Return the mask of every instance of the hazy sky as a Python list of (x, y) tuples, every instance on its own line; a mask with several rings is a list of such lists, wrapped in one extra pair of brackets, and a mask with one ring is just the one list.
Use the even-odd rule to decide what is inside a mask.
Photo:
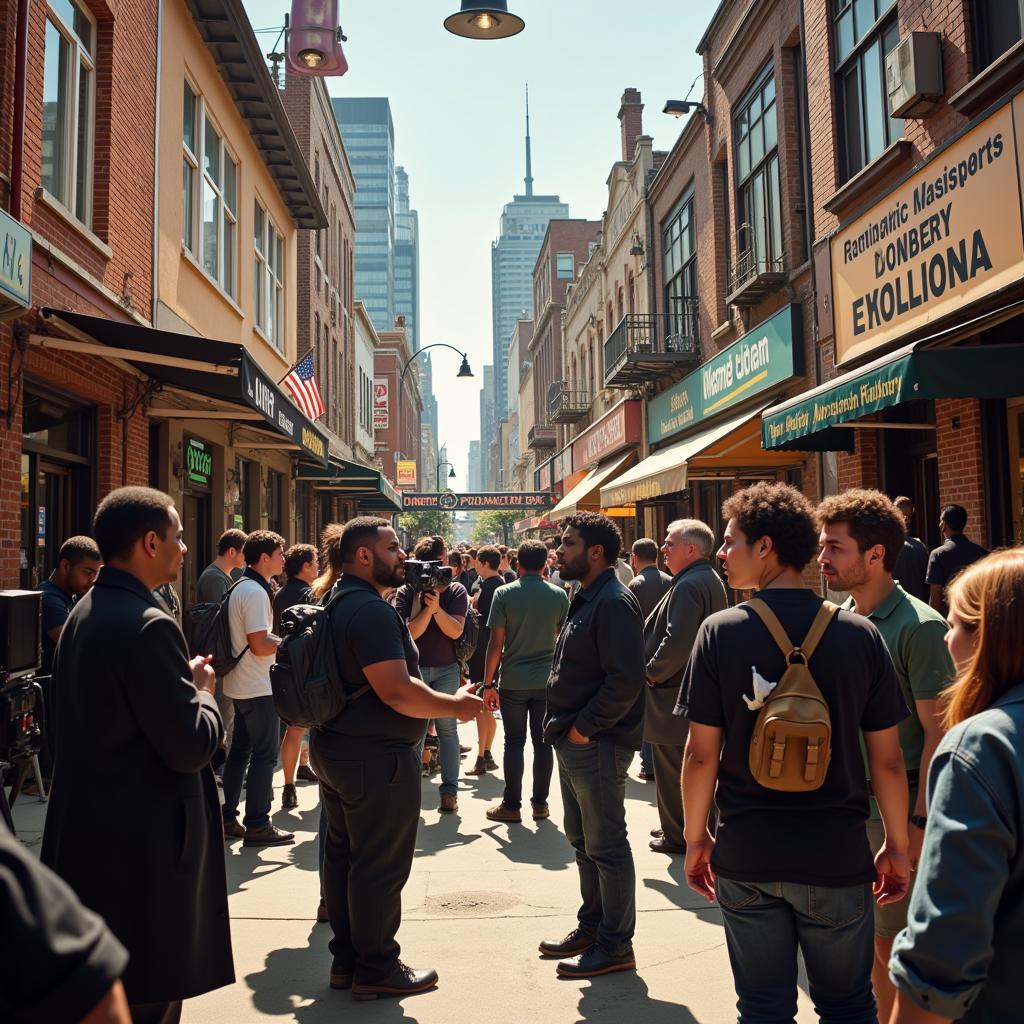
[[(620, 152), (618, 108), (625, 87), (639, 88), (645, 104), (644, 127), (658, 149), (670, 150), (683, 124), (660, 112), (666, 98), (683, 98), (702, 66), (695, 49), (718, 0), (635, 0), (630, 4), (609, 0), (511, 0), (509, 8), (526, 20), (526, 30), (512, 39), (481, 42), (457, 38), (444, 30), (442, 20), (460, 7), (458, 0), (341, 0), (341, 22), (349, 41), (343, 45), (351, 69), (344, 77), (327, 79), (332, 96), (388, 96), (395, 126), (396, 162), (409, 172), (411, 203), (419, 211), (421, 276), (421, 345), (443, 340), (467, 351), (476, 379), (456, 380), (459, 358), (445, 349), (434, 350), (434, 387), (439, 400), (439, 430), (456, 470), (455, 489), (465, 489), (469, 441), (479, 436), (479, 398), (483, 365), (491, 361), (490, 244), (497, 236), (501, 209), (524, 185), (524, 85), (530, 84), (534, 192), (559, 194), (573, 217), (600, 218), (607, 200), (606, 179)], [(277, 0), (244, 0), (256, 30), (282, 24), (285, 4)], [(259, 35), (269, 51), (275, 36)], [(694, 87), (693, 99), (702, 96), (703, 80)]]

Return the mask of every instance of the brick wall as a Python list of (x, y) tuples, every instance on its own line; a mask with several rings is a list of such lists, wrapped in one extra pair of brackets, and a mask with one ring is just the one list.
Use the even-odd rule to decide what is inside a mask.
[(940, 505), (955, 503), (963, 506), (968, 512), (967, 534), (983, 546), (990, 544), (987, 526), (987, 510), (984, 477), (981, 406), (979, 401), (971, 399), (936, 400), (936, 444), (938, 456)]

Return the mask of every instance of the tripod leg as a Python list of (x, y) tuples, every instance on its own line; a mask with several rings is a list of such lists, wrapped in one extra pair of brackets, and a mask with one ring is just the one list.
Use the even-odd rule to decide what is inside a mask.
[(12, 835), (16, 834), (12, 816), (11, 809), (4, 786), (0, 785), (0, 815), (10, 831)]
[(38, 793), (38, 802), (47, 802), (48, 796), (45, 786), (38, 755), (34, 755), (31, 761), (31, 765)]

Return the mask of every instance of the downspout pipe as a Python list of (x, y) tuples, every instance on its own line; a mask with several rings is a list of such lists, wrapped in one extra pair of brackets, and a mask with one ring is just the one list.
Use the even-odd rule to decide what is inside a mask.
[(24, 150), (27, 83), (29, 20), (30, 0), (18, 0), (16, 20), (13, 128), (11, 173), (11, 192), (9, 202), (9, 211), (13, 219), (20, 222), (22, 218), (22, 200), (24, 169)]

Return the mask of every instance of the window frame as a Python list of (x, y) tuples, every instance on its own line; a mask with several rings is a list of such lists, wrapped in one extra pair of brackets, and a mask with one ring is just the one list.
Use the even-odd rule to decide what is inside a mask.
[[(697, 245), (695, 216), (695, 185), (691, 183), (661, 225), (663, 298), (667, 315), (672, 315), (677, 312), (673, 303), (684, 298), (697, 298)], [(681, 226), (678, 237), (681, 261), (677, 270), (670, 276), (669, 256), (675, 248), (676, 238), (671, 228), (678, 222)], [(690, 241), (690, 255), (682, 259), (684, 235), (682, 227), (682, 217), (689, 210), (685, 231)], [(678, 290), (673, 286), (682, 282), (682, 290)]]
[[(254, 279), (255, 285), (253, 301), (254, 309), (254, 327), (274, 348), (283, 353), (285, 349), (285, 283), (286, 245), (284, 235), (278, 229), (271, 215), (257, 196), (254, 200), (254, 231), (253, 235)], [(261, 213), (263, 224), (262, 237), (258, 239), (258, 227)], [(276, 301), (271, 307), (271, 292)]]
[(970, 5), (970, 23), (972, 39), (971, 54), (974, 66), (972, 76), (976, 76), (997, 60), (1012, 46), (1024, 38), (1024, 0), (1016, 0), (1019, 36), (999, 53), (995, 54), (989, 52), (989, 42), (991, 31), (989, 24), (990, 15), (989, 8), (995, 2), (1006, 2), (1006, 0), (975, 0)]
[[(61, 164), (61, 192), (47, 187), (40, 174), (40, 184), (82, 224), (91, 229), (93, 218), (95, 163), (96, 95), (96, 53), (98, 22), (92, 11), (79, 0), (66, 1), (84, 17), (90, 28), (91, 46), (88, 50), (74, 26), (66, 23), (62, 14), (50, 3), (46, 3), (44, 19), (69, 47), (63, 72), (70, 100), (61, 112), (58, 96), (58, 118), (63, 122)], [(88, 90), (88, 119), (84, 141), (84, 159), (79, 152), (81, 92), (84, 77)], [(45, 44), (48, 33), (44, 25), (44, 42), (42, 112), (45, 122), (47, 49)], [(81, 206), (78, 193), (80, 163), (86, 164)], [(60, 49), (55, 58), (60, 61)]]
[[(556, 279), (571, 281), (575, 280), (575, 253), (571, 252), (557, 252), (555, 265)], [(567, 276), (560, 264), (565, 260), (571, 261)]]
[[(887, 54), (898, 45), (900, 37), (898, 0), (829, 0), (833, 62), (832, 75), (836, 101), (838, 148), (838, 175), (840, 184), (844, 184), (866, 167), (903, 135), (904, 119), (890, 116), (886, 86), (885, 61)], [(881, 145), (877, 152), (870, 153), (869, 148), (866, 112), (868, 108), (865, 63), (877, 43), (879, 52), (878, 82), (882, 100)], [(856, 84), (859, 122), (857, 128), (860, 151), (856, 167), (851, 159), (851, 139), (849, 121), (847, 82), (854, 77)], [(846, 54), (840, 57), (840, 22), (848, 13), (851, 20), (852, 41)], [(858, 7), (870, 1), (876, 15), (862, 33), (857, 32)], [(885, 51), (885, 40), (891, 31), (896, 38), (889, 50)]]
[[(182, 245), (207, 278), (233, 302), (238, 300), (239, 256), (239, 225), (240, 163), (215, 117), (210, 112), (204, 96), (187, 73), (182, 86), (191, 92), (194, 101), (193, 122), (194, 145), (190, 148), (185, 139), (184, 94), (183, 99), (182, 153), (183, 171), (182, 196)], [(203, 210), (208, 180), (215, 199), (217, 234), (216, 257), (216, 273), (211, 274), (206, 262)], [(206, 168), (207, 147), (206, 132), (208, 122), (219, 142), (218, 151), (220, 184), (213, 180)], [(234, 176), (234, 209), (227, 204), (225, 171), (230, 163)], [(185, 180), (186, 166), (190, 177), (191, 208), (185, 209)], [(230, 228), (230, 266), (225, 266), (225, 239), (229, 233), (225, 228)]]

